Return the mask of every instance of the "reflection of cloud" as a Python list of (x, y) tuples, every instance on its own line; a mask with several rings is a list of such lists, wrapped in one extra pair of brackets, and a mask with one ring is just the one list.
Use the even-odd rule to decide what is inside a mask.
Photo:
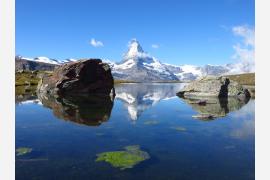
[(41, 100), (35, 99), (33, 100), (28, 100), (22, 101), (18, 103), (19, 105), (22, 104), (24, 105), (29, 104), (34, 104), (41, 105), (43, 104), (39, 101)]
[(231, 114), (231, 115), (235, 121), (238, 121), (238, 123), (241, 123), (239, 127), (235, 129), (230, 133), (231, 137), (239, 139), (246, 139), (255, 135), (255, 100), (251, 99), (245, 106), (238, 111), (235, 112)]
[(230, 115), (237, 119), (242, 117), (243, 118), (248, 117), (246, 116), (250, 117), (254, 117), (255, 113), (255, 102), (253, 99), (249, 100), (249, 102), (238, 111), (235, 112)]
[(252, 136), (254, 136), (255, 130), (255, 121), (253, 120), (245, 120), (240, 128), (233, 130), (230, 135), (234, 138), (240, 139), (244, 139), (248, 138)]

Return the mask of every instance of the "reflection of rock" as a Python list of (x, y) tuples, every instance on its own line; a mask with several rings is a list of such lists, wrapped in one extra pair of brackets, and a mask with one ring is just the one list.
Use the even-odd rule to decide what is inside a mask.
[(219, 117), (223, 117), (227, 114), (232, 111), (235, 111), (239, 109), (246, 104), (249, 100), (250, 99), (246, 99), (245, 101), (239, 100), (241, 99), (231, 97), (227, 98), (218, 98), (210, 97), (212, 98), (206, 97), (200, 97), (201, 102), (203, 100), (207, 101), (205, 105), (201, 105), (197, 103), (193, 103), (198, 101), (198, 97), (196, 98), (192, 97), (194, 98), (184, 98), (182, 99), (190, 105), (191, 105), (193, 109), (197, 111), (200, 114), (192, 116), (195, 118), (203, 120), (211, 120)]
[(194, 81), (189, 84), (183, 88), (180, 92), (177, 93), (178, 96), (183, 97), (190, 97), (197, 96), (206, 97), (204, 96), (213, 97), (218, 97), (222, 98), (233, 97), (237, 97), (243, 100), (250, 97), (250, 93), (247, 89), (243, 88), (243, 86), (234, 81), (230, 80), (229, 78), (223, 77), (205, 77), (198, 80)]
[(136, 121), (139, 116), (140, 116), (142, 112), (151, 107), (155, 104), (164, 99), (164, 100), (173, 97), (175, 97), (175, 93), (180, 89), (182, 88), (184, 84), (177, 83), (173, 84), (172, 83), (168, 84), (164, 84), (154, 83), (150, 84), (146, 83), (135, 83), (133, 84), (120, 84), (116, 86), (115, 87), (116, 95), (116, 99), (118, 99), (124, 102), (124, 105), (127, 109), (131, 119)]
[(110, 118), (111, 111), (113, 106), (113, 100), (108, 96), (96, 96), (98, 95), (92, 96), (68, 96), (60, 98), (56, 98), (52, 96), (48, 96), (45, 94), (38, 94), (38, 96), (43, 105), (53, 110), (54, 115), (59, 118), (81, 124), (92, 126), (96, 126), (106, 121)]
[(109, 65), (105, 63), (98, 59), (90, 59), (88, 60), (81, 60), (74, 62), (67, 63), (59, 67), (54, 71), (52, 75), (48, 75), (43, 77), (39, 83), (38, 88), (38, 93), (44, 93), (56, 96), (75, 95), (79, 93), (82, 94), (95, 94), (110, 95), (110, 94), (114, 95), (113, 79)]

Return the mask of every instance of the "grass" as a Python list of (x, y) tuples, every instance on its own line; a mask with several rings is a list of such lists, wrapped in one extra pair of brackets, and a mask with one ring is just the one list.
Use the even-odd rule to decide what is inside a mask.
[(41, 76), (44, 74), (50, 74), (53, 72), (47, 71), (19, 71), (15, 73), (15, 86), (35, 86), (37, 85), (39, 81)]
[(114, 84), (128, 83), (141, 83), (139, 82), (128, 80), (124, 80), (114, 79)]
[(247, 73), (245, 74), (231, 75), (227, 75), (225, 76), (230, 78), (230, 79), (235, 81), (242, 85), (255, 86), (255, 73)]
[[(141, 83), (143, 82), (129, 80), (125, 80), (115, 79), (114, 82), (114, 84), (129, 83)], [(167, 80), (169, 81), (154, 81), (149, 83), (184, 83), (181, 81), (173, 81)]]

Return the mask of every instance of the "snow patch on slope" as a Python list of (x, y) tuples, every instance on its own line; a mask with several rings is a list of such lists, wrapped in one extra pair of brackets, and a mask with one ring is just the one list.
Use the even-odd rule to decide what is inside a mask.
[(132, 59), (130, 59), (121, 64), (116, 64), (114, 65), (114, 69), (130, 69), (131, 68), (136, 64), (134, 60)]
[(181, 68), (184, 72), (185, 73), (191, 73), (198, 76), (202, 76), (202, 72), (200, 68), (198, 66), (188, 65), (179, 66), (181, 67)]

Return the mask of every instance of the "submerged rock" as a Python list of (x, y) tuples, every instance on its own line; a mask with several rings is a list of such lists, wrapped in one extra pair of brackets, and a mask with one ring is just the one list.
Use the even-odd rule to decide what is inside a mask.
[(226, 116), (222, 114), (220, 115), (210, 114), (202, 113), (200, 114), (191, 116), (194, 118), (204, 120), (211, 120), (219, 117), (223, 117)]
[(186, 131), (186, 128), (180, 126), (176, 126), (174, 127), (170, 127), (173, 129), (179, 131)]
[(113, 77), (111, 73), (111, 70), (108, 64), (104, 63), (99, 59), (89, 59), (85, 60), (81, 60), (74, 62), (67, 63), (61, 66), (54, 70), (53, 74), (42, 77), (39, 83), (37, 90), (39, 93), (43, 93), (61, 97), (67, 95), (95, 94), (104, 95), (109, 95), (114, 96)]
[(110, 164), (114, 167), (119, 168), (122, 170), (129, 168), (133, 168), (133, 167), (141, 162), (150, 158), (149, 154), (147, 152), (143, 151), (140, 150), (140, 146), (138, 145), (133, 145), (131, 146), (127, 146), (123, 149), (125, 149), (125, 151), (117, 151), (105, 152), (98, 154), (97, 153), (97, 157), (96, 162), (104, 161)]
[(246, 89), (241, 85), (235, 81), (230, 80), (228, 77), (204, 77), (200, 79), (190, 83), (186, 86), (179, 92), (176, 94), (180, 97), (186, 98), (195, 96), (200, 97), (217, 97), (221, 98), (234, 97), (238, 97), (242, 99), (246, 98), (250, 98), (250, 94), (248, 90)]
[(159, 124), (159, 122), (155, 120), (148, 120), (143, 123), (146, 125), (155, 125)]
[(32, 152), (32, 148), (25, 147), (21, 147), (16, 149), (16, 154), (17, 152), (16, 156), (21, 156), (29, 153)]

